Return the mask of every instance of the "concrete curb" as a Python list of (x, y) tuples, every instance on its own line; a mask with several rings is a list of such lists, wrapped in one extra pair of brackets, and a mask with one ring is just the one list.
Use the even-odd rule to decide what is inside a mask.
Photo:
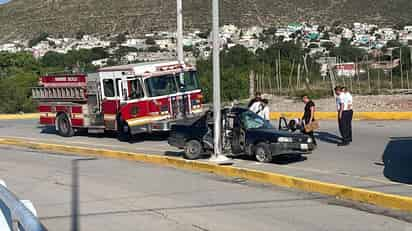
[(39, 119), (40, 115), (39, 113), (29, 113), (25, 114), (0, 114), (0, 120), (13, 120), (30, 119)]
[[(412, 112), (358, 112), (354, 111), (354, 120), (412, 120)], [(303, 116), (303, 112), (272, 112), (270, 116), (272, 120), (276, 120), (281, 117), (285, 117), (289, 119), (296, 118), (300, 118)], [(315, 118), (319, 120), (337, 120), (337, 112), (315, 112)]]
[(174, 157), (127, 152), (83, 147), (43, 143), (34, 142), (22, 139), (0, 138), (0, 144), (5, 145), (10, 145), (64, 154), (74, 154), (84, 156), (93, 156), (135, 161), (165, 166), (194, 171), (212, 173), (221, 176), (243, 178), (249, 180), (283, 187), (292, 188), (309, 192), (313, 192), (335, 197), (341, 199), (345, 199), (374, 205), (390, 209), (412, 212), (412, 197), (401, 196), (356, 188), (312, 180), (268, 172), (229, 166), (221, 166), (205, 162), (197, 161), (190, 161)]
[[(412, 112), (356, 112), (355, 110), (354, 117), (355, 120), (412, 120)], [(37, 119), (41, 116), (39, 113), (30, 113), (26, 114), (0, 114), (0, 120), (11, 120), (32, 119)], [(296, 118), (301, 118), (304, 112), (271, 112), (270, 116), (272, 120), (276, 120), (281, 117), (285, 117), (289, 119)], [(337, 112), (316, 112), (315, 117), (319, 120), (337, 120)]]

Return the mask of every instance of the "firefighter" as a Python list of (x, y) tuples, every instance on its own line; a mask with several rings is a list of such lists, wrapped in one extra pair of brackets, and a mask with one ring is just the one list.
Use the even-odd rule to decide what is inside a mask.
[(352, 130), (353, 110), (353, 98), (351, 94), (347, 88), (346, 87), (342, 87), (343, 96), (344, 100), (344, 110), (342, 115), (343, 121), (347, 134), (346, 133), (347, 138), (347, 142), (351, 143), (352, 141)]

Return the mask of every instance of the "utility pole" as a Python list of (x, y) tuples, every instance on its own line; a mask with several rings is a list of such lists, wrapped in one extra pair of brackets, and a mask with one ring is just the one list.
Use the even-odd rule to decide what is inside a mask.
[(403, 74), (403, 69), (402, 54), (402, 46), (398, 49), (400, 49), (400, 64), (401, 80), (401, 89), (404, 89)]
[(370, 77), (369, 62), (369, 58), (367, 54), (366, 56), (367, 70), (368, 84), (369, 93), (371, 93), (371, 86)]
[(231, 164), (230, 159), (222, 154), (222, 132), (221, 127), (222, 123), (221, 110), (221, 105), (220, 82), (220, 47), (219, 24), (219, 0), (213, 0), (212, 13), (212, 19), (213, 23), (212, 27), (213, 39), (213, 107), (214, 129), (214, 154), (209, 160), (220, 164)]
[[(176, 49), (177, 53), (178, 61), (180, 65), (184, 65), (184, 61), (183, 40), (183, 15), (182, 0), (177, 0), (177, 20), (176, 43)], [(178, 118), (182, 118), (186, 117), (186, 111), (185, 104), (178, 99), (177, 98), (178, 112)], [(179, 75), (179, 86), (184, 86), (184, 78), (183, 67), (182, 70)]]
[(182, 0), (177, 0), (177, 32), (176, 36), (177, 40), (177, 47), (176, 45), (178, 60), (182, 65), (184, 63), (183, 44), (183, 17)]

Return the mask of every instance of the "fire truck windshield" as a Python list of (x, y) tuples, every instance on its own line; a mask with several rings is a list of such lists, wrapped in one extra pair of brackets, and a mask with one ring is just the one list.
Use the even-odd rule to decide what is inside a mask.
[[(197, 77), (196, 72), (192, 71), (188, 72), (185, 72), (184, 75), (184, 82), (180, 87), (181, 91), (185, 92), (200, 89), (199, 84), (198, 78)], [(176, 75), (176, 82), (180, 83), (179, 79), (179, 75)]]
[(162, 76), (152, 77), (145, 80), (146, 85), (148, 89), (148, 92), (150, 97), (154, 97), (168, 95), (177, 93), (177, 88), (175, 80), (175, 77), (172, 75), (165, 75), (167, 76)]

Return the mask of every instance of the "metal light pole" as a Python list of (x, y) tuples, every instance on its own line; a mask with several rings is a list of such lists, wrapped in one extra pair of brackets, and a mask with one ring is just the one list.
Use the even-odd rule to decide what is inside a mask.
[[(178, 0), (176, 1), (177, 5), (177, 21), (176, 42), (176, 46), (177, 56), (179, 64), (184, 65), (184, 60), (183, 39), (183, 13), (182, 0)], [(178, 118), (184, 118), (186, 115), (186, 108), (182, 107), (182, 105), (186, 105), (178, 98), (177, 97), (178, 112), (177, 114)], [(180, 71), (179, 78), (180, 86), (184, 86), (184, 76), (183, 69), (181, 73)]]
[(177, 32), (176, 36), (177, 42), (176, 40), (177, 46), (176, 45), (178, 60), (182, 65), (184, 63), (183, 46), (183, 18), (182, 0), (177, 0)]
[(221, 164), (231, 164), (230, 159), (223, 155), (222, 154), (222, 133), (221, 129), (222, 121), (221, 114), (220, 79), (220, 59), (219, 55), (220, 51), (219, 23), (219, 0), (213, 0), (212, 13), (212, 18), (213, 24), (212, 28), (213, 38), (213, 107), (214, 129), (214, 154), (209, 160)]

